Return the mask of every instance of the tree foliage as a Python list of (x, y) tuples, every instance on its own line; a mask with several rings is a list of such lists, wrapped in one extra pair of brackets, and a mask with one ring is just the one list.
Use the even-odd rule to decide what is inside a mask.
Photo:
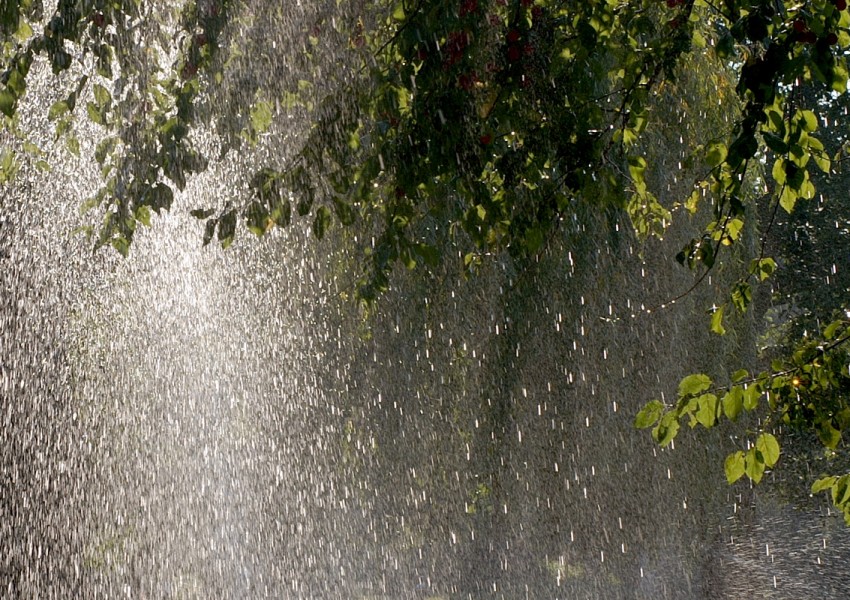
[[(101, 166), (102, 186), (84, 205), (100, 219), (91, 229), (95, 247), (109, 245), (126, 255), (139, 225), (150, 225), (152, 213), (168, 210), (191, 176), (206, 169), (212, 158), (197, 140), (213, 131), (220, 155), (257, 146), (295, 113), (312, 123), (291, 147), (266, 153), (265, 164), (253, 165), (244, 187), (225, 207), (197, 207), (191, 214), (205, 222), (204, 242), (228, 246), (244, 228), (257, 235), (308, 218), (318, 239), (334, 226), (357, 226), (368, 232), (358, 296), (369, 301), (388, 288), (393, 269), (461, 259), (470, 270), (489, 256), (506, 252), (518, 261), (532, 260), (558, 231), (571, 227), (578, 202), (629, 213), (638, 236), (662, 235), (675, 210), (711, 215), (702, 233), (684, 246), (675, 259), (706, 277), (727, 247), (737, 245), (758, 201), (768, 209), (768, 232), (779, 210), (791, 214), (830, 180), (846, 151), (822, 142), (826, 107), (846, 95), (850, 19), (845, 0), (661, 0), (574, 2), (547, 0), (427, 0), (356, 2), (341, 8), (314, 3), (282, 58), (268, 42), (269, 16), (282, 17), (277, 4), (246, 0), (190, 0), (178, 9), (144, 0), (59, 0), (54, 12), (46, 15), (39, 0), (10, 0), (0, 3), (0, 111), (6, 131), (19, 140), (0, 156), (0, 183), (11, 179), (22, 159), (48, 169), (43, 150), (30, 141), (20, 111), (33, 65), (46, 63), (56, 76), (56, 97), (44, 110), (68, 152), (79, 155), (78, 127), (99, 132), (93, 158)], [(730, 483), (745, 475), (756, 482), (779, 461), (780, 448), (770, 428), (780, 423), (815, 431), (826, 449), (837, 450), (850, 416), (844, 397), (847, 380), (847, 322), (838, 320), (757, 375), (740, 372), (719, 383), (699, 374), (684, 379), (673, 407), (654, 400), (636, 418), (663, 445), (674, 440), (681, 420), (708, 428), (748, 411), (764, 417), (749, 446), (729, 456), (725, 468)], [(652, 162), (643, 140), (654, 109), (666, 96), (678, 94), (677, 77), (696, 64), (735, 85), (713, 92), (728, 95), (734, 108), (729, 125), (690, 142), (686, 162), (699, 173), (688, 197), (662, 202), (651, 184)], [(763, 245), (709, 319), (711, 330), (723, 335), (730, 312), (748, 310), (755, 283), (771, 278), (778, 265)], [(850, 487), (845, 476), (819, 479), (813, 491), (829, 490), (850, 520)], [(323, 52), (337, 59), (333, 69), (315, 67)]]

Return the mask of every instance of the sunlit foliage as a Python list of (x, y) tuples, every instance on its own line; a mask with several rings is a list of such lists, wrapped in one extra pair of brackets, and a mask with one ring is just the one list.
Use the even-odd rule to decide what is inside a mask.
[[(845, 0), (668, 0), (565, 2), (550, 0), (423, 0), (353, 3), (332, 14), (317, 2), (302, 36), (278, 62), (262, 18), (264, 11), (282, 11), (276, 3), (224, 0), (191, 0), (175, 11), (168, 4), (138, 0), (59, 0), (54, 12), (46, 14), (39, 0), (0, 2), (0, 111), (6, 132), (18, 140), (0, 155), (0, 183), (12, 179), (22, 159), (49, 169), (44, 150), (30, 142), (21, 110), (32, 65), (45, 60), (56, 76), (56, 99), (42, 110), (69, 153), (80, 154), (77, 127), (96, 128), (100, 135), (92, 156), (101, 165), (102, 185), (84, 206), (100, 219), (90, 230), (95, 247), (111, 246), (126, 255), (138, 226), (151, 224), (151, 214), (170, 209), (177, 191), (215, 158), (197, 142), (202, 135), (216, 135), (214, 150), (222, 155), (257, 146), (292, 113), (310, 121), (312, 127), (258, 165), (226, 207), (198, 206), (191, 214), (205, 221), (204, 244), (216, 240), (226, 248), (244, 228), (259, 236), (302, 216), (321, 239), (331, 227), (357, 225), (364, 266), (358, 284), (359, 297), (370, 301), (387, 289), (397, 265), (413, 268), (457, 259), (470, 269), (503, 252), (522, 262), (533, 259), (558, 232), (572, 226), (577, 203), (628, 212), (638, 236), (662, 235), (674, 212), (709, 215), (702, 234), (689, 242), (675, 258), (705, 276), (722, 258), (724, 248), (738, 244), (756, 203), (788, 213), (818, 195), (817, 181), (829, 178), (845, 151), (828, 152), (822, 139), (823, 105), (807, 101), (806, 88), (836, 98), (846, 93), (850, 19)], [(638, 426), (651, 426), (659, 444), (671, 442), (682, 418), (709, 428), (744, 411), (758, 411), (765, 417), (750, 446), (730, 456), (725, 466), (730, 483), (745, 474), (755, 482), (779, 460), (780, 448), (770, 428), (780, 423), (815, 431), (827, 449), (837, 449), (850, 416), (844, 397), (848, 377), (844, 322), (837, 322), (759, 375), (739, 373), (720, 385), (699, 374), (683, 380), (675, 406), (652, 401), (638, 416)], [(654, 167), (646, 139), (654, 105), (679, 91), (676, 78), (697, 65), (719, 81), (736, 81), (734, 89), (714, 86), (712, 93), (731, 106), (728, 125), (689, 142), (684, 162), (699, 173), (687, 198), (661, 198), (649, 182)], [(723, 335), (730, 311), (746, 311), (753, 300), (753, 284), (771, 278), (778, 265), (762, 245), (711, 317), (710, 328)], [(850, 516), (850, 487), (845, 476), (818, 480), (814, 490), (831, 489), (835, 503)], [(330, 46), (337, 54), (339, 67), (317, 73), (313, 59)]]

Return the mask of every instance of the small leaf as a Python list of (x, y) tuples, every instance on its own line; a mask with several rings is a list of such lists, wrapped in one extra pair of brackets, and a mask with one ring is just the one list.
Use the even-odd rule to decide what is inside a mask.
[(653, 437), (658, 444), (662, 446), (666, 446), (670, 444), (676, 436), (680, 427), (674, 412), (667, 412), (661, 419), (652, 432)]
[(727, 418), (735, 421), (743, 409), (743, 392), (742, 388), (738, 386), (734, 386), (724, 395), (722, 400), (723, 410)]
[(110, 240), (111, 245), (125, 258), (129, 255), (130, 242), (126, 237), (122, 236), (116, 236)]
[(813, 483), (811, 489), (812, 494), (818, 493), (829, 490), (834, 486), (838, 479), (838, 477), (834, 476), (830, 476), (828, 477), (820, 478)]
[(749, 450), (745, 456), (745, 474), (755, 483), (759, 483), (763, 476), (765, 469), (765, 464), (761, 453), (754, 447)]
[(723, 326), (723, 315), (724, 307), (721, 306), (716, 309), (712, 315), (711, 320), (711, 326), (710, 324), (711, 331), (719, 335), (723, 335), (727, 332)]
[(767, 433), (763, 433), (757, 438), (756, 445), (756, 449), (761, 452), (764, 462), (767, 467), (773, 467), (778, 461), (780, 454), (780, 447), (778, 442), (772, 434)]
[(732, 382), (736, 383), (741, 381), (749, 376), (749, 372), (745, 369), (739, 369), (732, 374), (730, 378)]
[(223, 249), (225, 249), (231, 245), (235, 236), (236, 224), (237, 218), (235, 210), (232, 209), (219, 218), (218, 234), (217, 235)]
[(741, 450), (735, 453), (728, 455), (725, 461), (724, 468), (727, 480), (730, 485), (740, 479), (745, 474), (745, 463), (744, 454)]
[(218, 219), (209, 218), (205, 225), (205, 230), (203, 238), (203, 245), (205, 246), (209, 244), (213, 238), (215, 234), (216, 227), (218, 224)]
[(173, 192), (168, 185), (162, 183), (158, 183), (151, 188), (149, 195), (146, 199), (145, 204), (149, 205), (158, 215), (162, 209), (168, 210), (170, 209), (174, 199)]
[(66, 101), (62, 100), (54, 103), (50, 108), (48, 112), (48, 119), (52, 121), (62, 116), (70, 111), (70, 107)]
[(335, 197), (333, 199), (334, 211), (341, 224), (345, 226), (349, 226), (355, 222), (355, 212), (351, 205)]
[(825, 419), (815, 424), (815, 430), (818, 438), (824, 446), (830, 449), (835, 449), (840, 441), (841, 439), (841, 432), (834, 428), (830, 420), (831, 419)]
[(727, 153), (726, 145), (721, 142), (713, 142), (707, 146), (706, 153), (706, 161), (710, 167), (715, 167), (722, 163), (726, 159)]
[(769, 278), (776, 270), (776, 262), (770, 257), (754, 260), (753, 260), (750, 267), (750, 272), (757, 275), (760, 281), (763, 281)]
[(99, 142), (96, 147), (94, 155), (97, 162), (102, 165), (109, 154), (111, 154), (117, 145), (118, 141), (118, 137), (107, 137)]
[(801, 122), (803, 129), (807, 132), (812, 132), (816, 130), (818, 126), (818, 121), (816, 116), (814, 112), (810, 110), (805, 110), (798, 112), (801, 118)]
[(99, 108), (92, 102), (88, 102), (86, 106), (87, 112), (91, 121), (100, 125), (105, 125), (105, 120)]
[(0, 112), (10, 118), (14, 115), (16, 107), (16, 98), (9, 90), (2, 90), (0, 93)]
[(79, 141), (76, 137), (72, 135), (68, 135), (66, 138), (66, 146), (69, 151), (73, 154), (78, 157), (80, 156), (80, 152)]
[(746, 387), (743, 391), (743, 400), (744, 408), (749, 411), (755, 410), (758, 406), (759, 400), (762, 394), (762, 390), (758, 384), (753, 384)]
[(103, 86), (99, 84), (93, 84), (93, 90), (94, 96), (98, 107), (102, 110), (110, 103), (112, 99), (111, 95), (107, 89)]
[(145, 205), (141, 205), (136, 208), (135, 213), (135, 218), (145, 226), (150, 228), (151, 220), (151, 215), (150, 208)]
[(424, 261), (429, 267), (435, 267), (439, 265), (441, 253), (440, 253), (439, 249), (434, 246), (427, 244), (417, 244), (415, 248), (416, 252)]
[(782, 155), (788, 152), (788, 146), (782, 137), (770, 132), (761, 132), (766, 145), (777, 154)]
[(268, 130), (271, 124), (273, 115), (272, 106), (269, 102), (261, 101), (256, 104), (251, 110), (250, 117), (252, 127), (256, 133), (263, 133)]
[(321, 206), (316, 212), (316, 214), (313, 225), (313, 232), (317, 239), (321, 240), (324, 236), (325, 233), (331, 222), (331, 212), (326, 206)]
[(836, 332), (846, 323), (840, 319), (829, 324), (825, 329), (823, 334), (825, 340), (832, 340), (835, 336)]
[(693, 374), (683, 378), (679, 385), (679, 397), (698, 394), (710, 388), (712, 383), (710, 378), (706, 375), (702, 374)]
[(662, 415), (664, 410), (664, 405), (658, 400), (652, 400), (643, 407), (636, 416), (634, 424), (636, 428), (641, 429), (647, 428), (655, 425)]
[(258, 201), (253, 201), (245, 211), (246, 224), (249, 230), (257, 236), (263, 236), (269, 223), (269, 214), (265, 207)]
[(794, 207), (798, 198), (798, 194), (792, 189), (790, 185), (785, 185), (782, 189), (779, 201), (780, 206), (789, 214), (793, 212)]
[(192, 209), (189, 214), (193, 217), (199, 219), (206, 219), (212, 215), (216, 211), (213, 209)]
[(698, 402), (699, 409), (697, 411), (696, 416), (696, 420), (706, 428), (710, 428), (716, 424), (718, 404), (718, 399), (716, 395), (712, 394), (705, 394), (699, 397)]

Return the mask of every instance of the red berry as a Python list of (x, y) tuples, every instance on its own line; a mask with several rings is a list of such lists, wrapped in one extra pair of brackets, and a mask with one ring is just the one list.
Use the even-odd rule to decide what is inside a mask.
[(537, 5), (535, 5), (532, 9), (532, 16), (535, 20), (540, 18), (543, 14), (543, 10), (541, 6)]
[(181, 77), (185, 80), (189, 79), (193, 77), (197, 74), (198, 70), (198, 66), (188, 61), (183, 67), (181, 71)]
[(826, 36), (825, 40), (828, 45), (834, 45), (838, 43), (838, 36), (835, 32), (831, 32)]
[(508, 32), (506, 38), (509, 43), (513, 43), (519, 40), (520, 36), (519, 30), (513, 29)]
[(91, 16), (91, 20), (94, 25), (99, 28), (103, 28), (106, 23), (105, 15), (104, 17), (103, 13), (97, 12), (99, 13), (95, 13)]
[(466, 73), (461, 75), (458, 79), (458, 86), (467, 91), (472, 91), (477, 80), (475, 73)]
[(478, 7), (478, 0), (464, 0), (461, 5), (459, 16), (462, 17), (473, 13), (477, 11)]
[(492, 142), (493, 137), (489, 134), (484, 134), (479, 137), (479, 140), (482, 145), (490, 145)]
[(667, 0), (666, 3), (668, 8), (674, 8), (678, 6), (683, 3), (683, 0)]
[(517, 45), (512, 45), (508, 48), (507, 55), (509, 62), (516, 62), (521, 58), (522, 54), (522, 49)]
[(532, 5), (534, 0), (521, 0), (521, 5), (524, 7), (528, 7)]
[(802, 43), (813, 44), (817, 42), (817, 37), (815, 33), (810, 31), (806, 31), (808, 32), (803, 33), (801, 37)]
[(798, 19), (793, 22), (793, 28), (796, 32), (801, 33), (805, 32), (808, 28), (806, 23), (803, 19)]
[(837, 9), (837, 10), (842, 11), (846, 9), (847, 8), (847, 4), (846, 0), (835, 0), (834, 4)]

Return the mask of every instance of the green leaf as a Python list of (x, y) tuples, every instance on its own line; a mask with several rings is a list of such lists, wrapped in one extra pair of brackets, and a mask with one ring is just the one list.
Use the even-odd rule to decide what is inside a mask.
[(727, 482), (731, 485), (742, 477), (745, 472), (745, 464), (744, 453), (741, 451), (728, 455), (725, 461), (724, 466)]
[(702, 374), (691, 374), (680, 381), (678, 394), (680, 398), (685, 396), (698, 394), (710, 388), (712, 383), (710, 378), (706, 375)]
[(232, 209), (221, 216), (218, 221), (218, 230), (217, 237), (223, 249), (228, 248), (232, 243), (235, 236), (237, 217), (235, 209)]
[(768, 257), (769, 258), (757, 259), (753, 260), (750, 265), (750, 272), (758, 276), (759, 280), (763, 281), (767, 279), (775, 272), (776, 264), (774, 260)]
[(815, 430), (818, 438), (824, 446), (830, 449), (835, 449), (840, 441), (841, 439), (841, 432), (834, 428), (830, 419), (824, 419), (815, 424)]
[(321, 206), (316, 212), (316, 214), (313, 225), (313, 232), (317, 239), (321, 240), (331, 223), (331, 211), (325, 206)]
[(710, 167), (715, 167), (722, 163), (726, 159), (727, 153), (727, 149), (725, 144), (721, 142), (713, 142), (708, 145), (706, 149), (706, 161)]
[(341, 224), (345, 226), (349, 226), (353, 224), (355, 220), (355, 212), (351, 205), (338, 198), (334, 197), (333, 199), (334, 211)]
[(0, 156), (0, 183), (8, 182), (14, 178), (18, 170), (19, 166), (14, 151), (7, 149)]
[(840, 507), (850, 501), (850, 475), (845, 475), (838, 477), (832, 488), (831, 493), (834, 504), (838, 507)]
[(405, 19), (404, 2), (398, 2), (394, 8), (392, 14), (393, 19), (398, 21), (402, 21)]
[(789, 214), (793, 212), (794, 207), (799, 196), (789, 185), (785, 185), (782, 189), (779, 201), (780, 206)]
[(415, 248), (416, 252), (424, 261), (428, 266), (435, 267), (439, 265), (441, 256), (441, 253), (437, 247), (429, 244), (417, 244)]
[(168, 185), (162, 183), (158, 183), (152, 187), (149, 194), (144, 203), (149, 206), (159, 215), (161, 209), (169, 210), (173, 202), (173, 192)]
[(135, 212), (135, 216), (136, 220), (142, 223), (145, 227), (150, 227), (151, 221), (151, 212), (149, 207), (145, 205), (141, 205), (136, 208)]
[(745, 369), (739, 369), (732, 374), (730, 378), (732, 382), (736, 383), (741, 381), (741, 380), (745, 379), (749, 376), (749, 372)]
[(68, 135), (66, 138), (66, 146), (69, 151), (73, 154), (78, 157), (80, 156), (80, 151), (79, 140), (73, 135)]
[(104, 110), (111, 101), (112, 99), (110, 92), (103, 86), (99, 84), (93, 84), (93, 91), (96, 103), (99, 109)]
[(676, 436), (680, 427), (676, 415), (672, 412), (667, 412), (661, 419), (652, 432), (653, 437), (658, 444), (662, 446), (666, 446), (670, 444)]
[(100, 125), (105, 125), (105, 120), (103, 115), (98, 107), (93, 102), (88, 102), (86, 106), (87, 112), (91, 121)]
[(212, 215), (216, 211), (213, 209), (192, 209), (189, 214), (193, 217), (199, 219), (206, 219)]
[(756, 439), (756, 449), (760, 452), (767, 467), (773, 467), (778, 461), (780, 454), (780, 447), (778, 442), (772, 434), (767, 433), (763, 433)]
[(745, 409), (749, 411), (755, 410), (758, 406), (759, 400), (762, 394), (761, 387), (757, 384), (752, 384), (743, 389), (743, 404)]
[(8, 90), (2, 90), (0, 93), (0, 112), (10, 118), (14, 115), (16, 107), (16, 97)]
[(829, 324), (824, 330), (824, 339), (828, 341), (834, 339), (836, 332), (846, 323), (842, 320), (838, 320)]
[(62, 100), (54, 103), (50, 108), (48, 112), (48, 119), (52, 121), (62, 116), (70, 111), (70, 107), (66, 101)]
[(743, 392), (742, 388), (738, 386), (733, 386), (723, 397), (722, 403), (724, 413), (727, 418), (735, 421), (743, 409)]
[(111, 245), (125, 258), (128, 256), (130, 247), (130, 241), (126, 237), (122, 236), (115, 236), (110, 241)]
[(755, 483), (759, 483), (763, 476), (765, 469), (765, 463), (761, 454), (755, 447), (754, 447), (749, 450), (745, 456), (745, 474)]
[(719, 335), (723, 335), (727, 332), (723, 326), (723, 317), (724, 307), (721, 306), (716, 309), (712, 315), (711, 320), (711, 326), (710, 324), (711, 331)]
[(812, 132), (816, 130), (818, 126), (818, 121), (816, 116), (814, 112), (810, 110), (804, 110), (799, 112), (802, 128), (807, 132)]
[(782, 155), (786, 154), (788, 151), (788, 146), (782, 137), (770, 132), (761, 132), (766, 145), (777, 154)]
[(718, 399), (716, 395), (712, 394), (703, 394), (698, 399), (698, 404), (699, 408), (696, 413), (696, 420), (705, 427), (708, 428), (712, 427), (716, 423), (718, 406)]
[(214, 237), (216, 228), (218, 224), (218, 219), (209, 218), (205, 225), (205, 229), (203, 239), (203, 245), (205, 246), (209, 244)]
[(829, 490), (834, 486), (838, 479), (838, 476), (828, 476), (817, 480), (812, 484), (811, 489), (812, 494), (818, 493)]
[(647, 428), (655, 425), (662, 415), (664, 410), (664, 405), (658, 400), (652, 400), (643, 407), (636, 416), (634, 424), (636, 428), (641, 429)]
[(265, 207), (259, 201), (255, 201), (250, 204), (245, 213), (246, 220), (246, 224), (249, 230), (257, 236), (261, 236), (265, 233), (267, 224), (268, 224), (269, 214)]
[(107, 156), (113, 152), (117, 145), (118, 141), (118, 137), (107, 137), (98, 143), (95, 149), (94, 155), (97, 162), (102, 165), (106, 159)]
[(256, 133), (263, 133), (268, 130), (271, 124), (273, 115), (272, 106), (269, 102), (261, 101), (262, 102), (257, 102), (251, 110), (250, 117), (251, 125)]

